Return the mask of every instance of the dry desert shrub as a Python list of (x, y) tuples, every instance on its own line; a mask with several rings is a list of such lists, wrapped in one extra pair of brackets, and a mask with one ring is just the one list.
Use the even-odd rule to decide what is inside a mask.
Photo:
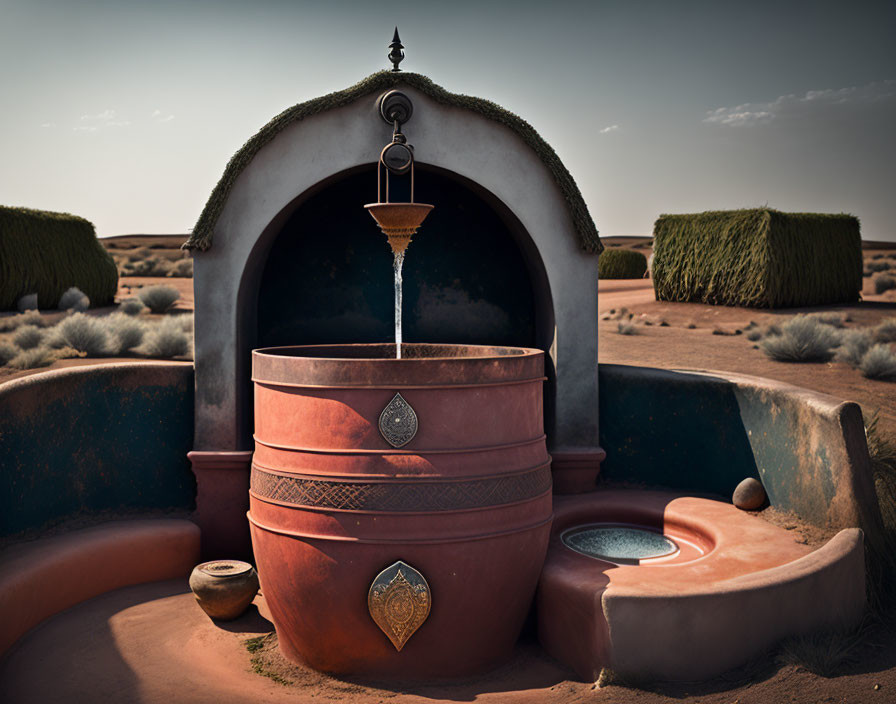
[(119, 312), (111, 315), (104, 320), (110, 339), (110, 351), (116, 354), (127, 352), (139, 346), (143, 341), (145, 333), (145, 326), (143, 322), (123, 313)]
[(48, 366), (54, 362), (58, 357), (48, 348), (43, 346), (22, 351), (8, 363), (10, 367), (21, 370), (38, 368)]
[(885, 381), (896, 381), (896, 357), (887, 344), (876, 344), (863, 356), (859, 366), (862, 375), (867, 378)]
[(173, 263), (167, 275), (170, 277), (175, 277), (192, 278), (193, 274), (193, 263), (192, 259), (182, 259)]
[(147, 258), (151, 255), (151, 249), (144, 247), (135, 249), (127, 254), (127, 260), (130, 262), (135, 262), (143, 260)]
[(844, 315), (832, 312), (830, 313), (817, 313), (810, 316), (819, 322), (839, 329), (844, 327), (846, 321)]
[(872, 336), (867, 330), (847, 330), (841, 333), (841, 344), (837, 351), (836, 356), (837, 361), (845, 362), (854, 366), (858, 366), (863, 358), (870, 348), (872, 344)]
[(194, 319), (193, 315), (188, 313), (176, 316), (174, 318), (179, 324), (181, 329), (186, 333), (192, 333), (194, 328)]
[(90, 300), (81, 290), (76, 287), (71, 287), (64, 292), (60, 298), (57, 307), (60, 310), (73, 310), (77, 312), (85, 312), (90, 306)]
[(874, 279), (874, 283), (875, 293), (879, 295), (889, 290), (896, 288), (896, 278), (887, 274), (883, 274)]
[(637, 329), (633, 324), (624, 322), (619, 322), (617, 328), (617, 333), (624, 335), (633, 335), (637, 334)]
[(190, 352), (190, 337), (181, 329), (181, 324), (176, 317), (164, 319), (148, 331), (142, 350), (146, 355), (151, 357), (170, 358), (178, 356), (187, 356)]
[(7, 332), (15, 330), (24, 325), (33, 325), (39, 327), (46, 327), (47, 323), (41, 314), (36, 310), (29, 311), (5, 318), (0, 321), (0, 332)]
[(756, 329), (748, 331), (746, 335), (746, 339), (752, 342), (756, 342), (762, 338), (762, 332)]
[(94, 357), (104, 356), (109, 353), (111, 346), (111, 340), (105, 326), (101, 320), (81, 313), (76, 313), (62, 321), (53, 329), (53, 335), (49, 345), (57, 348), (70, 347), (89, 356)]
[(37, 293), (31, 293), (22, 296), (18, 299), (17, 308), (20, 313), (25, 313), (26, 311), (38, 309), (38, 298)]
[(154, 313), (164, 313), (172, 307), (179, 297), (178, 291), (173, 287), (161, 285), (147, 287), (140, 290), (138, 294), (140, 301)]
[(803, 315), (798, 315), (782, 325), (780, 334), (766, 337), (761, 346), (766, 355), (772, 359), (783, 362), (815, 362), (828, 361), (833, 357), (840, 340), (836, 330), (812, 317)]
[(25, 325), (18, 329), (13, 338), (13, 343), (22, 350), (29, 350), (38, 347), (42, 342), (44, 338), (44, 331), (33, 325)]
[(857, 629), (846, 631), (833, 631), (819, 632), (788, 638), (781, 643), (777, 659), (784, 664), (795, 665), (823, 677), (831, 677), (840, 673), (843, 669), (860, 661), (867, 642), (868, 625), (863, 623)]
[(8, 343), (2, 342), (0, 345), (0, 366), (4, 366), (11, 360), (19, 354), (19, 349)]
[(129, 316), (135, 316), (140, 314), (147, 307), (138, 299), (134, 298), (130, 298), (122, 301), (119, 306), (119, 311)]
[(872, 261), (867, 263), (867, 269), (872, 272), (880, 272), (890, 270), (891, 266), (890, 262), (886, 261), (879, 261)]
[(874, 328), (874, 337), (876, 341), (881, 343), (896, 342), (896, 318), (889, 318), (883, 321)]

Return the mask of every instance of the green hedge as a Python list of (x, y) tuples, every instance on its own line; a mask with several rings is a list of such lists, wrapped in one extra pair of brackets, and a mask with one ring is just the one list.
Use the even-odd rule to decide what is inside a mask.
[(656, 221), (654, 231), (654, 255), (652, 273), (657, 300), (694, 302), (764, 308), (779, 308), (859, 301), (862, 284), (862, 253), (858, 218), (844, 214), (785, 213), (768, 208), (663, 216)]
[(37, 292), (39, 308), (55, 308), (63, 292), (74, 285), (90, 297), (91, 305), (98, 306), (112, 304), (117, 289), (118, 273), (114, 261), (97, 239), (93, 224), (82, 218), (68, 214), (0, 206), (0, 310), (14, 309), (20, 296)]
[(625, 249), (607, 249), (600, 255), (598, 265), (599, 279), (638, 279), (643, 277), (647, 269), (647, 260), (643, 253)]

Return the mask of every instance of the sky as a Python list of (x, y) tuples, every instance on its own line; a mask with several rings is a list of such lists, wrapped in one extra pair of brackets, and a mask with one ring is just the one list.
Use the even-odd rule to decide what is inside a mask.
[(398, 24), (407, 55), (401, 69), (422, 73), (447, 90), (491, 99), (530, 122), (555, 150), (575, 178), (602, 235), (649, 235), (659, 214), (763, 206), (789, 211), (846, 212), (860, 217), (864, 239), (896, 240), (896, 2), (765, 0), (617, 0), (359, 2), (283, 0), (0, 0), (0, 204), (76, 213), (94, 222), (99, 235), (189, 232), (232, 154), (270, 119), (291, 105), (346, 87), (384, 67), (394, 26)]

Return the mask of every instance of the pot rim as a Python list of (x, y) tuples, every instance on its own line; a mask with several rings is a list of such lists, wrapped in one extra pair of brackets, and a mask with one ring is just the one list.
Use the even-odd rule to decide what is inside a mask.
[(505, 346), (415, 343), (402, 343), (402, 359), (395, 358), (395, 343), (365, 343), (361, 344), (324, 344), (259, 348), (252, 351), (252, 378), (254, 382), (267, 385), (362, 388), (385, 387), (397, 389), (442, 386), (471, 386), (513, 383), (541, 383), (544, 378), (544, 352), (539, 349)]
[(397, 359), (393, 356), (329, 356), (318, 354), (290, 354), (294, 351), (323, 352), (329, 349), (336, 350), (354, 349), (360, 351), (368, 349), (395, 350), (395, 343), (332, 343), (309, 345), (297, 345), (257, 348), (252, 351), (253, 356), (267, 356), (281, 358), (351, 362), (396, 363), (422, 363), (427, 361), (501, 359), (517, 357), (529, 357), (544, 354), (543, 350), (516, 346), (459, 344), (455, 343), (403, 343), (401, 346), (403, 354), (406, 350), (411, 352), (429, 348), (436, 350), (468, 350), (480, 352), (480, 354), (430, 355), (416, 357), (403, 355), (401, 359)]
[[(239, 576), (243, 575), (251, 571), (254, 567), (249, 563), (241, 560), (221, 559), (217, 559), (198, 564), (194, 569), (199, 571), (206, 575), (218, 578), (225, 578)], [(220, 572), (213, 571), (210, 566), (219, 564), (224, 565), (229, 565), (231, 569), (225, 572), (223, 570)]]

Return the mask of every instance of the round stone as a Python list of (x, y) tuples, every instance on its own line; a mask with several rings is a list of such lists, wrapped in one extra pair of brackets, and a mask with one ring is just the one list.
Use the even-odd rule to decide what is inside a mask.
[(738, 508), (744, 510), (755, 510), (760, 508), (766, 501), (766, 493), (762, 484), (759, 480), (751, 477), (745, 479), (737, 485), (733, 493), (732, 502)]

